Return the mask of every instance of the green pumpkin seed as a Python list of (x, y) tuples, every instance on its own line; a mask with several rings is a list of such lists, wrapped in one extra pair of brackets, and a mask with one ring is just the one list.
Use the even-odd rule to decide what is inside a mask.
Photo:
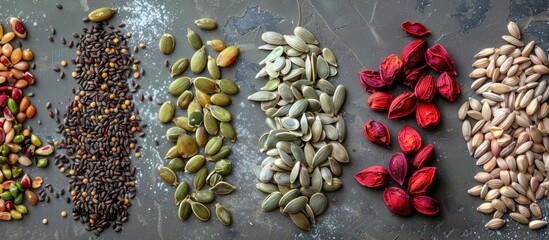
[(311, 186), (310, 190), (314, 191), (315, 193), (321, 191), (323, 187), (323, 182), (322, 178), (321, 173), (318, 167), (316, 167), (313, 171), (311, 175)]
[(301, 169), (301, 164), (297, 163), (295, 163), (290, 173), (290, 182), (292, 183), (296, 182), (296, 181), (300, 175)]
[(177, 187), (175, 192), (174, 194), (175, 204), (178, 205), (186, 198), (189, 192), (189, 186), (187, 182), (181, 182)]
[(171, 147), (168, 151), (165, 156), (166, 159), (171, 159), (175, 158), (179, 156), (179, 153), (178, 146), (175, 146)]
[(171, 82), (168, 88), (168, 93), (169, 93), (174, 96), (179, 96), (185, 91), (189, 89), (192, 83), (190, 78), (188, 77), (180, 77)]
[(275, 191), (271, 193), (263, 200), (263, 201), (261, 205), (262, 210), (266, 212), (272, 211), (278, 208), (279, 206), (279, 202), (282, 197), (282, 193), (279, 192), (279, 191)]
[(213, 105), (209, 107), (209, 109), (214, 117), (215, 118), (220, 121), (223, 122), (230, 122), (232, 118), (231, 114), (229, 111), (222, 107), (214, 105)]
[(196, 128), (190, 127), (188, 124), (188, 118), (186, 117), (180, 116), (182, 117), (177, 117), (173, 119), (173, 121), (175, 124), (177, 126), (184, 129), (185, 130), (189, 132), (193, 132), (197, 129)]
[(232, 80), (226, 79), (220, 79), (222, 80), (218, 80), (217, 83), (218, 84), (220, 89), (227, 94), (231, 95), (235, 95), (239, 93), (239, 88)]
[(294, 35), (284, 35), (284, 38), (289, 46), (296, 50), (300, 52), (306, 53), (309, 52), (309, 48), (305, 42), (300, 38)]
[(291, 201), (296, 198), (300, 196), (300, 192), (299, 189), (293, 189), (286, 191), (281, 198), (278, 205), (280, 206), (278, 207), (284, 207)]
[(179, 96), (176, 103), (182, 109), (187, 109), (187, 108), (192, 101), (193, 99), (193, 95), (191, 91), (186, 90)]
[(225, 207), (218, 203), (217, 202), (215, 206), (216, 208), (216, 215), (218, 219), (222, 224), (226, 226), (230, 226), (232, 223), (232, 215), (230, 211)]
[(170, 168), (166, 167), (161, 167), (159, 171), (159, 175), (162, 180), (168, 184), (175, 186), (178, 186), (179, 182), (177, 180), (177, 176)]
[(332, 98), (327, 94), (326, 93), (322, 93), (320, 96), (320, 105), (323, 111), (327, 114), (331, 116), (333, 116), (335, 109)]
[(171, 77), (173, 77), (182, 74), (187, 68), (189, 64), (189, 60), (186, 58), (180, 58), (172, 65), (171, 70), (171, 74), (170, 72)]
[(203, 167), (205, 163), (205, 159), (204, 156), (200, 155), (196, 155), (194, 156), (188, 160), (185, 166), (185, 172), (190, 173), (195, 173)]
[(236, 188), (236, 187), (224, 181), (220, 181), (212, 187), (210, 189), (214, 194), (219, 195), (225, 195), (229, 194), (235, 190)]
[(223, 181), (223, 176), (218, 173), (214, 172), (212, 172), (211, 174), (210, 172), (209, 178), (207, 180), (210, 186), (214, 186), (221, 181)]
[(336, 67), (338, 66), (337, 63), (335, 56), (331, 50), (327, 48), (323, 48), (322, 51), (322, 55), (328, 64), (332, 65), (332, 66)]
[(185, 133), (187, 132), (183, 129), (179, 127), (175, 126), (170, 128), (166, 131), (166, 137), (169, 141), (174, 142), (176, 142), (179, 136), (180, 135)]
[(218, 136), (219, 137), (214, 137), (209, 140), (205, 147), (205, 154), (208, 155), (213, 155), (218, 152), (222, 145), (223, 139), (222, 137)]
[(169, 163), (169, 167), (174, 171), (180, 171), (184, 170), (186, 164), (185, 163), (183, 159), (181, 158), (175, 157), (177, 158), (172, 158)]
[(202, 221), (206, 221), (209, 220), (210, 216), (210, 212), (208, 208), (203, 204), (198, 202), (191, 201), (190, 203), (192, 211), (197, 218)]
[[(278, 191), (278, 186), (274, 184), (270, 183), (266, 183), (260, 182), (256, 184), (256, 189), (257, 189), (263, 192), (268, 194), (272, 193), (276, 191)], [(276, 205), (278, 208), (278, 202), (279, 200), (276, 201)]]
[(317, 63), (316, 68), (317, 74), (319, 78), (324, 79), (329, 77), (329, 73), (330, 73), (328, 64), (325, 59), (321, 56), (318, 56), (317, 58), (316, 65)]
[(175, 41), (174, 37), (170, 34), (163, 34), (159, 42), (159, 46), (160, 52), (166, 55), (168, 55), (172, 53), (175, 47)]
[(341, 163), (348, 163), (349, 161), (349, 156), (344, 146), (340, 143), (336, 141), (334, 141), (329, 144), (333, 146), (333, 148), (331, 156), (337, 161)]
[(213, 79), (220, 79), (221, 77), (221, 72), (219, 67), (216, 62), (216, 59), (210, 56), (208, 56), (207, 67), (207, 69), (210, 75)]
[(206, 65), (207, 61), (207, 56), (205, 51), (204, 46), (203, 46), (194, 53), (191, 59), (190, 66), (192, 72), (196, 74), (197, 74), (201, 73), (204, 69)]
[(116, 9), (107, 7), (103, 7), (94, 10), (88, 14), (88, 19), (93, 22), (100, 22), (105, 21), (111, 18), (117, 11)]
[(197, 98), (195, 97), (192, 102), (191, 102), (187, 108), (187, 116), (191, 114), (193, 112), (202, 112), (203, 108), (201, 104), (199, 102)]
[(286, 44), (286, 40), (285, 42), (283, 35), (277, 32), (269, 31), (265, 32), (264, 32), (261, 37), (264, 42), (275, 45), (284, 45)]
[(278, 95), (275, 93), (267, 91), (258, 91), (247, 97), (249, 98), (246, 99), (253, 101), (257, 101), (261, 102), (270, 101), (276, 99)]
[(208, 140), (208, 134), (206, 131), (204, 126), (199, 126), (201, 127), (198, 127), (195, 133), (195, 139), (199, 147), (205, 147), (206, 144)]
[(224, 176), (228, 175), (231, 171), (232, 170), (232, 166), (231, 162), (225, 159), (224, 159), (217, 161), (215, 165), (215, 171), (223, 176)]
[(266, 58), (260, 62), (260, 66), (261, 65), (267, 62), (271, 62), (277, 58), (283, 55), (281, 54), (284, 53), (284, 48), (281, 46), (279, 46), (272, 50)]
[(333, 192), (339, 190), (342, 186), (342, 181), (338, 178), (334, 178), (333, 177), (332, 182), (330, 185), (328, 182), (324, 181), (322, 187), (322, 191), (329, 192)]
[(333, 99), (334, 110), (334, 114), (336, 114), (339, 112), (345, 101), (346, 95), (346, 90), (344, 86), (343, 85), (339, 85), (335, 90), (334, 92)]
[(186, 220), (190, 215), (191, 211), (192, 211), (190, 202), (188, 198), (184, 198), (179, 205), (178, 212), (178, 217), (182, 220)]
[(198, 152), (198, 147), (193, 137), (187, 134), (181, 134), (178, 139), (176, 145), (178, 148), (179, 155), (184, 158), (189, 158), (197, 154)]
[(193, 179), (193, 184), (195, 188), (195, 191), (199, 190), (205, 185), (207, 176), (208, 176), (208, 172), (207, 165), (204, 165), (201, 169), (196, 172)]
[(225, 138), (231, 141), (231, 142), (235, 142), (237, 137), (236, 134), (236, 132), (232, 124), (228, 122), (221, 122), (220, 125), (221, 135)]
[(318, 44), (318, 42), (312, 33), (307, 29), (300, 26), (297, 26), (294, 30), (294, 34), (308, 44)]
[(308, 219), (305, 214), (301, 212), (296, 212), (298, 213), (290, 214), (289, 214), (292, 221), (295, 225), (301, 229), (306, 231), (310, 231), (310, 223)]
[(188, 118), (189, 123), (187, 124), (191, 127), (197, 127), (201, 125), (203, 120), (203, 116), (202, 112), (191, 112)]
[(231, 100), (230, 96), (224, 93), (217, 93), (211, 96), (211, 102), (216, 105), (219, 106), (226, 106), (231, 104)]
[(204, 112), (204, 127), (208, 134), (213, 135), (217, 135), (219, 130), (218, 124), (217, 120), (216, 120), (208, 109), (205, 109)]
[(318, 88), (323, 92), (327, 93), (329, 95), (333, 95), (335, 91), (336, 88), (328, 81), (324, 79), (319, 79), (317, 82), (317, 88)]
[(208, 94), (212, 94), (213, 93), (218, 92), (218, 88), (216, 83), (215, 81), (205, 77), (196, 77), (193, 82), (195, 87), (201, 91)]
[(284, 207), (283, 212), (290, 214), (296, 213), (301, 211), (304, 208), (308, 201), (308, 198), (304, 196), (300, 196), (292, 200)]
[(216, 28), (217, 26), (217, 24), (215, 20), (210, 18), (202, 18), (194, 21), (198, 28), (205, 30), (212, 30)]
[(206, 159), (209, 161), (218, 161), (226, 157), (230, 154), (232, 150), (231, 146), (222, 146), (219, 150), (215, 155), (209, 156)]
[(306, 204), (305, 207), (305, 213), (312, 223), (315, 224), (316, 222), (315, 215), (312, 209), (309, 204)]
[(205, 190), (200, 190), (192, 194), (192, 198), (196, 200), (198, 202), (205, 204), (209, 203), (213, 201), (215, 197), (214, 193), (211, 190), (207, 189), (203, 189)]
[(310, 178), (310, 176), (308, 172), (307, 168), (303, 167), (300, 169), (299, 178), (301, 186), (305, 187), (309, 187), (311, 183)]
[(308, 103), (307, 100), (308, 99), (300, 99), (292, 104), (289, 110), (288, 115), (289, 117), (293, 117), (294, 118), (301, 115), (307, 108)]
[(260, 90), (267, 91), (272, 91), (278, 88), (278, 87), (280, 83), (281, 82), (279, 78), (273, 78), (269, 80)]
[(202, 106), (200, 107), (204, 107), (211, 104), (212, 103), (210, 97), (211, 99), (210, 95), (207, 94), (197, 89), (195, 91), (196, 96), (195, 98), (197, 102)]
[(158, 117), (160, 122), (163, 123), (167, 123), (171, 121), (175, 113), (175, 106), (170, 102), (172, 101), (166, 101), (160, 108)]
[(191, 29), (189, 28), (187, 28), (187, 39), (190, 46), (195, 50), (199, 50), (203, 45), (202, 41), (199, 35)]
[(320, 193), (314, 193), (309, 200), (309, 204), (315, 216), (317, 216), (321, 214), (325, 211), (326, 208), (328, 203), (328, 199), (326, 198), (324, 194)]

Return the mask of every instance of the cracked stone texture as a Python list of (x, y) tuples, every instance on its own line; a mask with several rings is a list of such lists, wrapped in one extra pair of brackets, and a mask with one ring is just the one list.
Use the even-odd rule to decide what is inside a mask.
[[(480, 214), (475, 210), (482, 200), (466, 195), (466, 190), (475, 185), (473, 175), (480, 170), (469, 156), (460, 133), (460, 122), (455, 115), (460, 103), (474, 94), (467, 90), (471, 82), (467, 76), (471, 68), (472, 56), (482, 48), (502, 45), (501, 35), (506, 33), (507, 20), (514, 20), (525, 28), (526, 40), (536, 39), (547, 50), (549, 10), (546, 0), (475, 1), (469, 0), (443, 1), (420, 0), (414, 1), (332, 1), (318, 0), (296, 1), (223, 1), (217, 0), (197, 1), (159, 1), (153, 0), (131, 1), (61, 1), (64, 10), (55, 9), (55, 1), (28, 1), (6, 0), (0, 5), (0, 18), (4, 27), (9, 16), (19, 16), (29, 28), (29, 38), (23, 41), (23, 47), (32, 49), (35, 54), (37, 84), (26, 91), (37, 92), (32, 100), (38, 107), (38, 117), (45, 123), (40, 126), (33, 120), (31, 126), (44, 138), (52, 140), (60, 138), (55, 132), (56, 123), (49, 119), (43, 106), (49, 101), (62, 112), (72, 96), (69, 90), (76, 85), (71, 78), (58, 81), (52, 67), (75, 56), (73, 50), (61, 46), (61, 36), (72, 40), (71, 33), (78, 32), (86, 25), (80, 21), (92, 9), (110, 5), (120, 10), (112, 22), (116, 24), (124, 21), (128, 26), (123, 30), (133, 32), (131, 46), (145, 42), (148, 48), (135, 54), (146, 71), (145, 77), (137, 81), (142, 87), (138, 94), (152, 95), (154, 100), (137, 104), (141, 118), (150, 126), (144, 131), (147, 135), (141, 142), (143, 157), (133, 161), (138, 170), (138, 194), (130, 209), (130, 218), (119, 235), (108, 228), (99, 239), (313, 239), (487, 239), (548, 238), (548, 229), (532, 231), (511, 221), (500, 231), (487, 231), (483, 226), (491, 217)], [(268, 30), (291, 34), (296, 25), (305, 26), (315, 34), (322, 46), (331, 48), (339, 60), (339, 74), (331, 80), (336, 84), (343, 84), (348, 88), (347, 102), (343, 109), (348, 126), (348, 136), (345, 143), (353, 162), (343, 167), (344, 189), (327, 195), (330, 201), (329, 209), (318, 218), (310, 233), (298, 230), (289, 219), (276, 212), (265, 213), (258, 208), (265, 195), (254, 189), (256, 181), (250, 168), (261, 161), (264, 155), (259, 152), (256, 143), (261, 133), (267, 130), (259, 105), (248, 101), (246, 97), (264, 84), (264, 79), (253, 79), (260, 67), (256, 64), (267, 54), (256, 49), (261, 42), (261, 33)], [(156, 169), (168, 162), (161, 157), (171, 145), (163, 137), (167, 127), (157, 124), (158, 101), (175, 100), (165, 94), (170, 79), (168, 71), (161, 65), (166, 58), (173, 62), (180, 57), (190, 57), (192, 52), (185, 39), (187, 26), (194, 28), (193, 20), (201, 17), (212, 17), (218, 21), (220, 29), (210, 32), (198, 31), (203, 40), (220, 38), (241, 48), (241, 54), (235, 66), (223, 70), (223, 77), (235, 79), (241, 90), (230, 108), (239, 137), (231, 157), (235, 169), (226, 179), (239, 187), (235, 193), (215, 199), (232, 210), (234, 221), (232, 227), (224, 227), (213, 217), (207, 224), (193, 218), (182, 223), (177, 217), (177, 208), (173, 203), (173, 189), (160, 182)], [(390, 121), (383, 114), (370, 111), (365, 104), (368, 95), (361, 89), (356, 73), (363, 68), (376, 68), (384, 57), (392, 53), (399, 54), (403, 46), (412, 39), (401, 32), (400, 23), (407, 20), (424, 22), (433, 33), (425, 39), (431, 44), (442, 43), (455, 60), (459, 74), (457, 79), (464, 92), (453, 104), (440, 99), (434, 100), (443, 113), (442, 125), (434, 131), (420, 130), (426, 143), (434, 143), (438, 156), (434, 164), (438, 168), (437, 183), (432, 194), (441, 202), (441, 213), (433, 218), (417, 214), (408, 218), (397, 217), (389, 213), (382, 200), (381, 191), (364, 188), (354, 181), (353, 175), (364, 167), (372, 165), (386, 165), (389, 158), (399, 148), (393, 142), (393, 151), (386, 150), (367, 142), (362, 134), (362, 126), (369, 118), (386, 122), (392, 131), (393, 140), (404, 123), (418, 129), (413, 117)], [(22, 221), (2, 222), (0, 228), (5, 239), (95, 239), (92, 234), (84, 230), (84, 225), (58, 216), (62, 210), (70, 212), (72, 206), (51, 196), (53, 202), (29, 208), (30, 212)], [(46, 169), (29, 169), (33, 176), (40, 175), (57, 189), (67, 186), (67, 179), (52, 165)], [(158, 53), (157, 42), (163, 32), (173, 33), (178, 45), (173, 54), (166, 57)], [(53, 45), (47, 41), (50, 25), (57, 29)], [(545, 213), (549, 206), (546, 201), (539, 201)], [(48, 225), (41, 225), (42, 218), (50, 220)], [(408, 90), (401, 86), (392, 93)], [(63, 69), (67, 74), (73, 70), (71, 66)], [(180, 173), (180, 179), (193, 180)], [(158, 148), (154, 143), (155, 139), (161, 143)]]

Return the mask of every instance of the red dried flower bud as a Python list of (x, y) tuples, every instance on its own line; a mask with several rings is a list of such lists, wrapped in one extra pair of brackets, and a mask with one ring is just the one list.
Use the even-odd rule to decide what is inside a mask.
[(361, 71), (360, 70), (359, 75), (360, 81), (365, 91), (372, 92), (372, 93), (379, 89), (381, 89), (387, 87), (386, 83), (381, 79), (380, 73), (374, 70), (368, 69), (366, 69)]
[(417, 100), (413, 92), (405, 92), (396, 97), (392, 102), (389, 109), (388, 116), (389, 119), (394, 119), (406, 116), (410, 114), (415, 110), (417, 102)]
[(388, 164), (390, 173), (392, 178), (398, 183), (402, 186), (406, 178), (408, 170), (408, 161), (405, 154), (398, 152), (393, 155), (390, 160)]
[(425, 54), (426, 42), (425, 40), (419, 39), (411, 42), (406, 45), (403, 49), (401, 53), (401, 58), (404, 66), (409, 68), (415, 66), (423, 60)]
[(410, 216), (413, 212), (413, 205), (410, 196), (403, 190), (397, 187), (387, 187), (383, 193), (383, 198), (386, 205), (391, 212), (403, 216)]
[(452, 76), (445, 72), (444, 71), (437, 79), (436, 84), (438, 93), (444, 98), (450, 101), (454, 101), (460, 93), (460, 88), (457, 82)]
[(385, 82), (386, 86), (391, 87), (395, 80), (399, 77), (401, 72), (402, 72), (403, 67), (403, 63), (402, 62), (397, 55), (393, 54), (392, 54), (388, 56), (380, 63), (380, 73), (381, 79)]
[(391, 103), (393, 101), (393, 97), (391, 94), (383, 92), (374, 92), (376, 93), (372, 93), (368, 99), (368, 104), (371, 109), (375, 111), (388, 111)]
[(421, 128), (430, 129), (436, 128), (439, 124), (441, 119), (441, 115), (439, 110), (438, 108), (434, 103), (430, 102), (421, 102), (417, 104), (416, 113), (416, 121), (417, 123)]
[(428, 69), (428, 65), (423, 65), (423, 66), (412, 68), (404, 68), (404, 79), (403, 84), (413, 89), (414, 89), (417, 83), (421, 77), (425, 74)]
[(374, 143), (381, 144), (390, 145), (390, 134), (388, 128), (382, 123), (377, 121), (371, 120), (369, 120), (364, 126), (363, 132), (364, 134), (368, 139), (370, 141)]
[(415, 87), (414, 92), (415, 95), (418, 100), (421, 100), (427, 102), (431, 102), (433, 99), (435, 95), (436, 91), (436, 86), (434, 78), (430, 75), (428, 74), (423, 76), (422, 76)]
[(366, 187), (373, 188), (379, 188), (388, 185), (389, 181), (389, 173), (386, 169), (381, 166), (372, 166), (362, 170), (362, 171), (354, 175), (357, 182)]
[(437, 200), (431, 197), (427, 196), (416, 196), (418, 197), (414, 197), (412, 201), (413, 203), (414, 208), (419, 212), (425, 215), (434, 215), (438, 213), (440, 211), (439, 206)]
[(448, 72), (453, 75), (457, 75), (454, 62), (442, 45), (437, 44), (427, 49), (425, 56), (426, 61), (429, 66), (434, 70), (438, 72)]
[(434, 167), (425, 167), (416, 171), (410, 178), (408, 184), (408, 190), (410, 194), (415, 196), (419, 195), (423, 195), (429, 190), (433, 183), (435, 178), (436, 172), (436, 168)]
[(407, 33), (412, 36), (416, 37), (420, 37), (426, 35), (430, 33), (429, 29), (422, 24), (417, 22), (407, 21), (401, 24), (401, 28)]
[(414, 168), (419, 169), (423, 168), (426, 164), (433, 160), (435, 156), (435, 153), (434, 148), (432, 144), (429, 144), (420, 149), (414, 158), (412, 164)]
[(398, 139), (401, 150), (406, 154), (412, 154), (416, 152), (420, 149), (422, 145), (422, 141), (421, 137), (417, 131), (411, 127), (407, 126), (409, 125), (404, 125), (402, 129), (400, 131), (398, 135)]

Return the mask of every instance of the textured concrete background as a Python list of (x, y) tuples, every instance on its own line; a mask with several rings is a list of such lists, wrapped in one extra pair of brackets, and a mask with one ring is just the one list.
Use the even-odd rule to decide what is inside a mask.
[[(0, 18), (4, 27), (9, 16), (17, 16), (27, 24), (29, 38), (23, 42), (24, 48), (31, 48), (35, 54), (37, 84), (29, 89), (37, 94), (32, 100), (38, 107), (38, 116), (45, 124), (38, 126), (35, 119), (31, 124), (40, 135), (50, 139), (57, 139), (56, 123), (48, 118), (44, 105), (49, 101), (62, 112), (71, 96), (70, 89), (76, 85), (70, 77), (59, 81), (50, 67), (76, 56), (74, 52), (60, 44), (61, 36), (72, 40), (71, 34), (88, 25), (80, 21), (92, 9), (105, 6), (117, 7), (120, 11), (111, 22), (116, 25), (121, 22), (128, 24), (125, 30), (133, 33), (132, 46), (144, 41), (148, 48), (135, 54), (147, 74), (138, 81), (142, 87), (138, 94), (152, 95), (155, 100), (138, 105), (140, 115), (149, 125), (141, 142), (143, 157), (134, 161), (138, 169), (138, 197), (132, 201), (129, 220), (119, 235), (108, 228), (99, 239), (257, 239), (261, 238), (330, 239), (484, 239), (547, 238), (549, 229), (534, 232), (512, 221), (500, 231), (485, 230), (483, 226), (491, 217), (475, 212), (482, 200), (467, 195), (466, 190), (474, 185), (473, 175), (480, 170), (468, 155), (460, 131), (460, 123), (456, 116), (458, 105), (474, 93), (467, 90), (471, 82), (467, 76), (475, 53), (484, 48), (502, 45), (501, 35), (505, 33), (507, 20), (517, 20), (521, 26), (528, 26), (524, 34), (527, 40), (540, 40), (543, 47), (548, 48), (549, 13), (547, 0), (474, 1), (468, 0), (438, 1), (425, 0), (409, 1), (338, 1), (318, 0), (296, 1), (225, 1), (219, 0), (197, 1), (162, 1), (158, 0), (122, 1), (62, 1), (63, 10), (57, 10), (54, 0), (34, 1), (3, 0), (0, 6)], [(290, 220), (277, 212), (263, 213), (259, 206), (265, 195), (254, 189), (256, 181), (250, 168), (263, 160), (256, 143), (261, 133), (267, 130), (259, 105), (246, 100), (247, 96), (266, 82), (252, 78), (260, 68), (257, 64), (267, 54), (256, 49), (261, 43), (260, 34), (268, 29), (290, 35), (296, 25), (305, 26), (313, 32), (322, 45), (331, 48), (339, 61), (338, 75), (331, 81), (347, 86), (348, 92), (344, 113), (348, 126), (346, 145), (353, 161), (343, 168), (343, 190), (327, 195), (331, 206), (319, 217), (311, 232), (304, 232), (294, 227)], [(194, 27), (193, 20), (202, 17), (213, 17), (221, 27), (211, 32), (197, 31), (203, 39), (222, 38), (230, 45), (235, 44), (241, 48), (241, 54), (235, 66), (224, 70), (223, 76), (236, 80), (242, 90), (231, 106), (239, 137), (230, 158), (235, 169), (226, 179), (239, 187), (234, 194), (216, 199), (233, 211), (234, 225), (225, 228), (215, 218), (204, 224), (193, 217), (182, 223), (177, 217), (177, 209), (173, 202), (173, 189), (160, 182), (156, 169), (166, 163), (162, 156), (171, 145), (163, 137), (168, 126), (160, 126), (156, 120), (158, 108), (156, 101), (176, 100), (165, 94), (170, 80), (168, 70), (161, 65), (166, 58), (157, 51), (157, 42), (161, 34), (168, 32), (176, 36), (176, 51), (167, 58), (172, 62), (181, 57), (190, 57), (192, 52), (186, 41), (186, 27)], [(423, 22), (431, 29), (432, 34), (426, 38), (430, 45), (442, 43), (456, 62), (462, 94), (453, 104), (438, 98), (435, 102), (444, 114), (441, 126), (433, 131), (420, 130), (425, 143), (434, 143), (437, 153), (438, 182), (432, 194), (441, 202), (441, 213), (435, 217), (425, 217), (418, 214), (408, 218), (392, 216), (382, 202), (381, 191), (364, 188), (354, 181), (353, 174), (371, 165), (386, 165), (390, 155), (399, 148), (394, 143), (392, 152), (366, 141), (362, 134), (362, 125), (369, 119), (381, 120), (391, 128), (393, 140), (405, 122), (418, 130), (414, 117), (390, 121), (382, 114), (370, 111), (366, 105), (367, 94), (361, 88), (356, 73), (363, 68), (376, 68), (381, 60), (391, 53), (399, 54), (403, 46), (412, 39), (400, 30), (400, 23), (407, 20)], [(81, 239), (96, 238), (81, 225), (69, 218), (63, 219), (59, 215), (64, 209), (70, 213), (72, 206), (52, 197), (51, 203), (30, 208), (23, 221), (2, 222), (0, 228), (4, 239)], [(52, 163), (49, 168), (29, 170), (34, 175), (40, 175), (57, 189), (67, 186), (67, 180)], [(47, 40), (50, 25), (58, 31), (53, 44)], [(539, 203), (546, 214), (549, 207), (546, 200)], [(49, 225), (41, 225), (42, 218), (49, 218)], [(72, 70), (70, 66), (62, 70), (69, 74)], [(160, 147), (155, 147), (154, 140), (160, 141)], [(400, 86), (394, 93), (406, 90)]]

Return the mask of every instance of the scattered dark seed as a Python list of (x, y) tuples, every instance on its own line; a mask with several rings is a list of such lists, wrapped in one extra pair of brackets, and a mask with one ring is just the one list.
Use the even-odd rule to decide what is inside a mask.
[(73, 47), (74, 43), (75, 42), (71, 40), (68, 44), (68, 47), (71, 48)]
[(63, 72), (60, 73), (60, 78), (63, 79), (64, 79), (65, 75), (65, 73)]
[(60, 68), (56, 66), (54, 66), (53, 69), (53, 71), (58, 72), (60, 72)]
[(52, 42), (53, 44), (54, 40), (53, 37), (51, 35), (49, 36), (48, 37), (49, 42)]
[(63, 36), (61, 40), (63, 45), (67, 44), (66, 43), (66, 40)]
[(54, 29), (51, 25), (50, 27), (52, 34), (52, 35), (56, 35), (56, 32), (55, 27)]
[(36, 65), (37, 64), (33, 63), (32, 62), (31, 67), (33, 70), (36, 69)]
[(52, 108), (51, 107), (51, 102), (47, 102), (46, 105), (46, 109)]
[(164, 66), (167, 67), (168, 67), (169, 63), (170, 62), (166, 59), (164, 62)]
[(120, 28), (123, 28), (127, 25), (125, 23), (121, 23), (117, 26)]
[(31, 92), (27, 95), (30, 97), (34, 97), (35, 95), (35, 93), (33, 92)]
[(56, 8), (61, 10), (62, 8), (63, 10), (63, 7), (60, 3), (56, 3)]

